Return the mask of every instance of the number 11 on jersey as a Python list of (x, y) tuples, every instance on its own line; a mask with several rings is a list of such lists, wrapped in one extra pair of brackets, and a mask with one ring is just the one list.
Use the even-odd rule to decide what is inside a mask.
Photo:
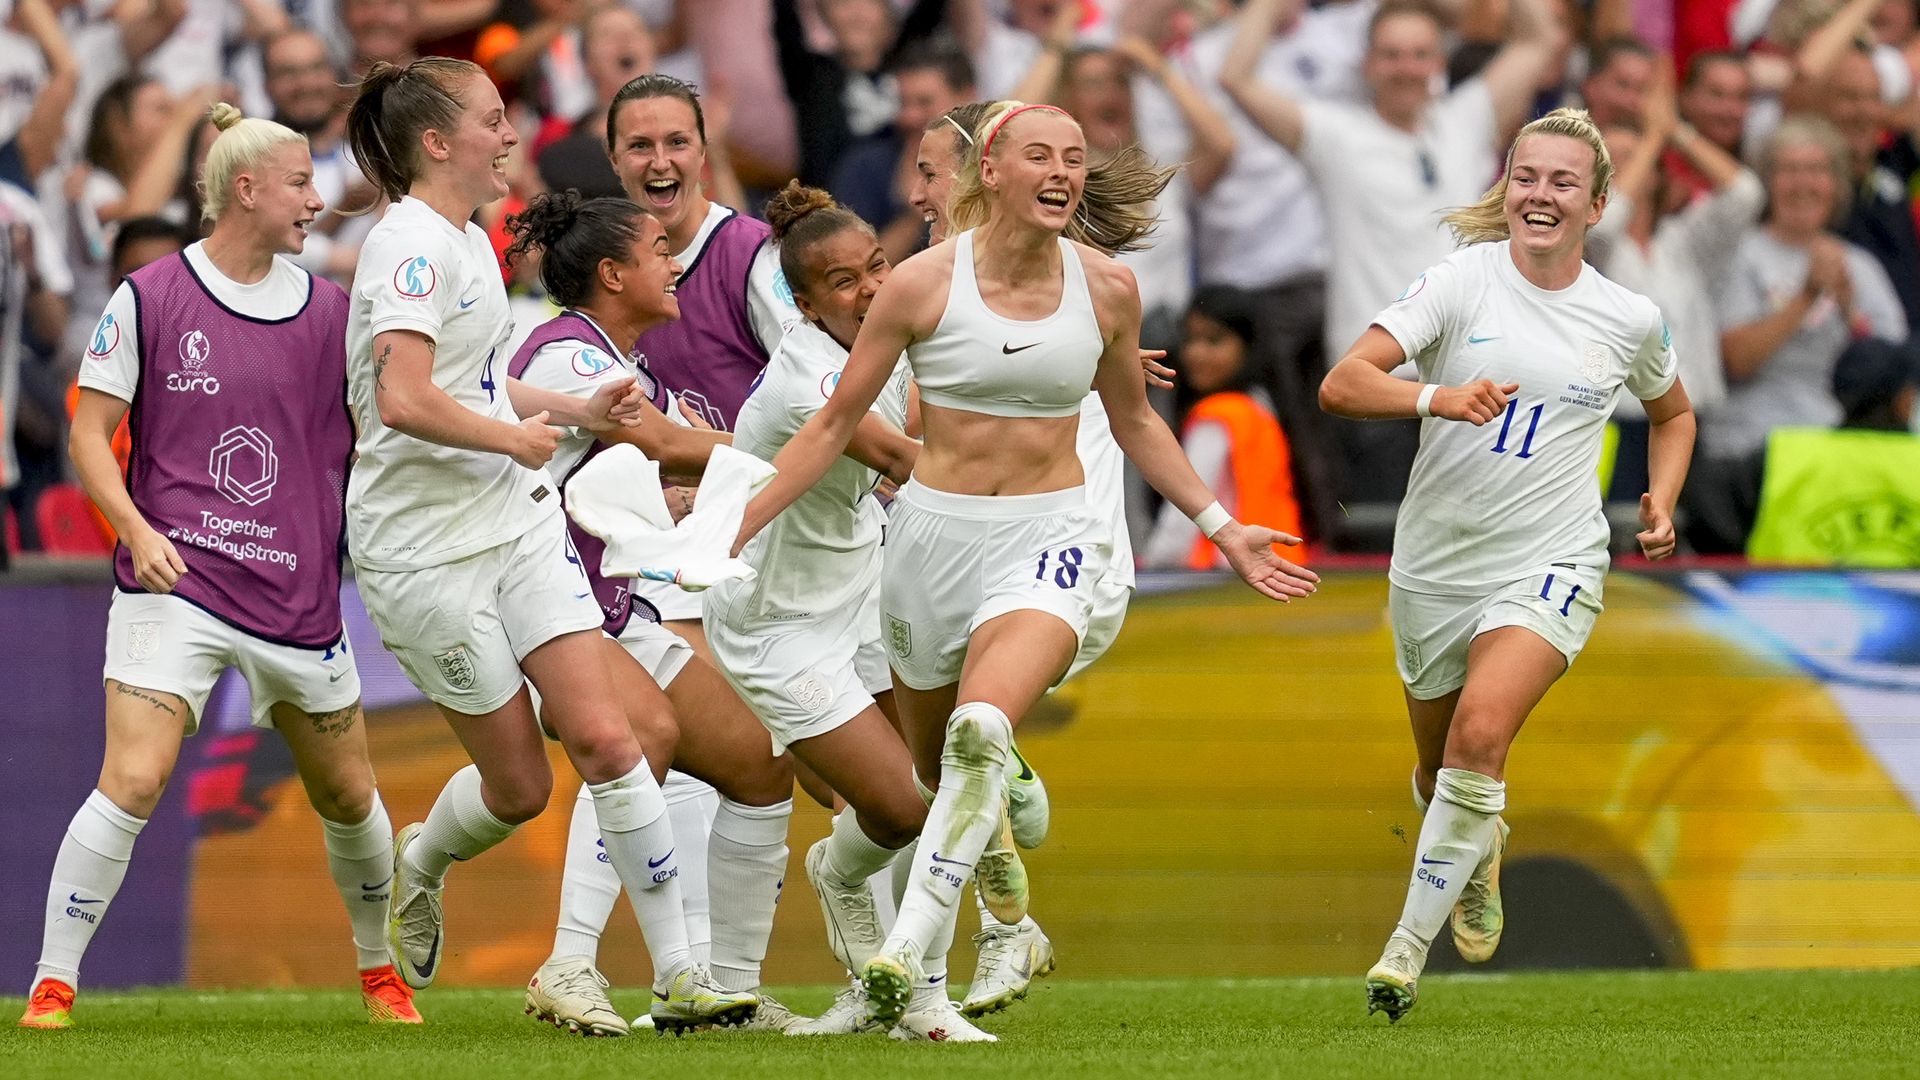
[[(1532, 406), (1526, 432), (1514, 457), (1521, 459), (1529, 459), (1532, 455), (1532, 445), (1540, 423), (1545, 402)], [(1493, 453), (1504, 454), (1508, 452), (1508, 441), (1513, 427), (1514, 417), (1521, 407), (1518, 399), (1510, 399), (1504, 414), (1502, 424), (1497, 441), (1491, 449)]]

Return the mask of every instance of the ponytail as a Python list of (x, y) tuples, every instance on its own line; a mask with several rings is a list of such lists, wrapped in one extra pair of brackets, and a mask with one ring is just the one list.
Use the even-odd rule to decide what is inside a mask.
[(366, 178), (390, 200), (399, 200), (419, 177), (423, 165), (420, 135), (428, 130), (452, 131), (465, 104), (461, 97), (472, 77), (485, 73), (473, 62), (431, 55), (401, 66), (383, 61), (374, 63), (361, 81), (347, 118), (348, 147)]
[(586, 199), (576, 190), (535, 195), (521, 213), (508, 217), (505, 228), (513, 239), (505, 254), (509, 264), (537, 249), (541, 252), (540, 279), (549, 296), (562, 306), (576, 307), (592, 297), (601, 261), (609, 259), (626, 264), (632, 257), (632, 248), (641, 236), (646, 212), (628, 199), (609, 197)]

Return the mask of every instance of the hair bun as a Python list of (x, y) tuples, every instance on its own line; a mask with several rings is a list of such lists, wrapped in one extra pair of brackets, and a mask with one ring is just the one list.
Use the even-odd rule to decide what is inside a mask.
[(834, 207), (838, 204), (830, 193), (821, 189), (803, 185), (795, 178), (768, 200), (765, 209), (765, 217), (771, 227), (773, 239), (778, 244), (798, 222), (814, 212)]
[(231, 128), (243, 119), (243, 113), (237, 106), (224, 102), (220, 102), (213, 105), (208, 112), (208, 118), (218, 130), (225, 131)]

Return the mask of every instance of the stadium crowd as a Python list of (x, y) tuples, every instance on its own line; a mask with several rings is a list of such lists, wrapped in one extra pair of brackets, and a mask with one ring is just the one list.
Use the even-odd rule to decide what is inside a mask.
[[(0, 421), (0, 483), (9, 495), (8, 549), (104, 553), (112, 543), (71, 484), (63, 451), (70, 388), (120, 278), (202, 236), (200, 197), (191, 183), (213, 133), (207, 107), (226, 99), (308, 135), (326, 210), (299, 261), (345, 284), (381, 205), (348, 156), (344, 131), (353, 82), (372, 62), (438, 54), (475, 59), (496, 81), (522, 139), (512, 158), (513, 197), (480, 212), (503, 253), (506, 217), (544, 190), (620, 195), (607, 155), (607, 105), (632, 77), (659, 70), (702, 87), (711, 188), (718, 203), (754, 208), (791, 176), (825, 188), (873, 224), (896, 262), (926, 244), (926, 218), (909, 200), (921, 131), (949, 107), (979, 98), (1054, 102), (1076, 115), (1096, 155), (1134, 144), (1183, 172), (1162, 198), (1156, 244), (1126, 257), (1141, 282), (1144, 347), (1168, 349), (1178, 385), (1160, 399), (1200, 473), (1252, 519), (1293, 522), (1322, 550), (1385, 550), (1387, 516), (1363, 512), (1400, 497), (1417, 422), (1344, 423), (1320, 413), (1315, 388), (1372, 317), (1451, 248), (1440, 212), (1475, 201), (1501, 170), (1500, 154), (1520, 125), (1562, 104), (1585, 106), (1605, 133), (1619, 174), (1592, 256), (1600, 271), (1654, 300), (1664, 312), (1703, 431), (1682, 511), (1683, 551), (1748, 551), (1775, 429), (1813, 427), (1912, 432), (1920, 359), (1910, 334), (1920, 323), (1920, 3), (1915, 0), (998, 0), (0, 0)], [(1207, 566), (1214, 554), (1180, 513), (1158, 514), (1139, 482), (1128, 498), (1137, 549), (1148, 567)], [(1607, 490), (1628, 511), (1646, 485), (1644, 417), (1626, 400)], [(524, 334), (550, 314), (534, 272), (503, 266)]]

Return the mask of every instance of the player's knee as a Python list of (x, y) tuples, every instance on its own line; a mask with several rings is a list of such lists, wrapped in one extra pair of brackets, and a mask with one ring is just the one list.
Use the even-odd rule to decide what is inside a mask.
[(552, 790), (552, 772), (546, 768), (543, 757), (540, 769), (517, 771), (511, 774), (484, 777), (485, 803), (490, 813), (506, 824), (518, 825), (537, 817), (547, 806)]
[(876, 807), (874, 813), (861, 812), (861, 822), (875, 843), (890, 849), (901, 849), (915, 842), (923, 830), (927, 815), (927, 805), (916, 796), (889, 800), (885, 806)]
[(1462, 707), (1456, 714), (1450, 730), (1444, 757), (1447, 767), (1464, 769), (1488, 775), (1501, 775), (1512, 737), (1512, 725), (1503, 717), (1487, 712)]
[(308, 786), (310, 801), (317, 813), (326, 820), (342, 824), (355, 824), (365, 821), (372, 811), (374, 792), (374, 782), (370, 769), (358, 772), (331, 774)]
[(603, 783), (631, 772), (644, 756), (641, 743), (625, 723), (609, 725), (595, 725), (568, 735), (563, 741), (571, 761), (582, 777), (592, 783)]
[(981, 701), (962, 702), (951, 714), (948, 722), (943, 758), (981, 767), (988, 765), (1004, 768), (1012, 741), (1012, 725), (1005, 713), (995, 706)]
[(771, 806), (791, 798), (795, 780), (793, 760), (789, 753), (776, 757), (759, 759), (734, 783), (728, 786), (734, 790), (722, 792), (735, 801), (748, 806)]
[(166, 767), (143, 762), (109, 762), (103, 767), (98, 786), (102, 793), (119, 808), (132, 816), (144, 819), (151, 817), (169, 782), (171, 769)]

